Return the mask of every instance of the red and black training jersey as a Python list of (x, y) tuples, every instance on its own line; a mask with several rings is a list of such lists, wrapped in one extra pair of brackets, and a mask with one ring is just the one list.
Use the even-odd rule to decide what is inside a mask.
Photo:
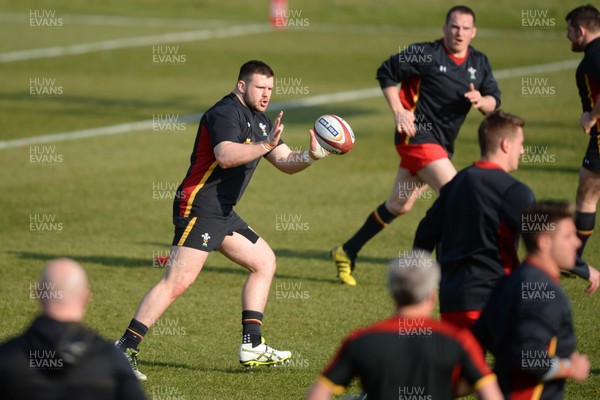
[(430, 318), (407, 318), (395, 316), (366, 328), (354, 331), (345, 339), (334, 358), (322, 373), (321, 382), (331, 387), (334, 393), (341, 394), (354, 377), (358, 377), (369, 400), (388, 399), (408, 399), (417, 398), (441, 400), (454, 398), (453, 394), (460, 378), (464, 378), (471, 385), (477, 387), (490, 379), (495, 379), (484, 359), (481, 348), (470, 332)]
[(260, 158), (243, 165), (226, 169), (221, 168), (217, 163), (214, 152), (214, 147), (224, 141), (248, 144), (266, 140), (271, 128), (271, 122), (263, 113), (252, 111), (240, 102), (236, 95), (231, 93), (218, 102), (205, 113), (201, 119), (190, 160), (190, 166), (184, 179), (177, 191), (173, 207), (173, 215), (181, 217), (196, 216), (226, 216), (238, 202), (243, 194), (253, 173), (258, 165)]
[(490, 95), (496, 99), (496, 107), (500, 106), (500, 92), (487, 57), (482, 53), (469, 46), (467, 54), (463, 60), (450, 55), (442, 40), (412, 44), (403, 51), (387, 59), (376, 72), (381, 88), (396, 86), (401, 82), (400, 97), (403, 107), (414, 112), (415, 118), (416, 135), (410, 138), (403, 134), (395, 133), (395, 144), (411, 143), (409, 144), (436, 143), (442, 146), (451, 157), (454, 150), (454, 143), (463, 122), (471, 107), (471, 102), (463, 95), (468, 92), (471, 82), (483, 96)]
[[(584, 51), (584, 56), (577, 69), (576, 74), (576, 81), (582, 105), (583, 112), (587, 112), (591, 111), (599, 99), (600, 95), (600, 38), (597, 38), (586, 45)], [(600, 130), (600, 122), (598, 121), (589, 134), (597, 136)]]
[(563, 399), (565, 379), (543, 382), (542, 378), (554, 364), (553, 357), (568, 358), (574, 352), (576, 343), (569, 300), (556, 279), (527, 260), (509, 276), (499, 283), (478, 321), (473, 327), (473, 332), (483, 347), (491, 352), (495, 357), (494, 370), (498, 377), (499, 384), (506, 398), (514, 400), (537, 399), (546, 400)]
[(442, 272), (439, 294), (441, 312), (480, 310), (485, 306), (497, 282), (519, 264), (517, 252), (518, 236), (521, 231), (521, 212), (535, 201), (533, 193), (528, 187), (504, 171), (499, 165), (490, 162), (478, 161), (472, 165), (460, 171), (450, 182), (443, 186), (438, 197), (418, 226), (413, 247), (431, 251), (439, 244), (437, 250)]

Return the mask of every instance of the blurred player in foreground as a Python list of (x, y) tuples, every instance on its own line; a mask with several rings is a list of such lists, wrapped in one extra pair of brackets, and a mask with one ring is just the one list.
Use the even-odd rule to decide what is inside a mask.
[(594, 280), (600, 280), (600, 273), (586, 264), (581, 259), (585, 246), (595, 227), (597, 202), (600, 198), (600, 157), (599, 153), (600, 83), (600, 13), (593, 5), (579, 6), (566, 15), (567, 27), (567, 37), (571, 44), (572, 52), (584, 52), (584, 56), (576, 71), (576, 82), (581, 100), (583, 112), (579, 121), (585, 133), (590, 135), (588, 147), (579, 174), (579, 181), (576, 198), (576, 207), (575, 222), (582, 245), (578, 251), (579, 256), (577, 266), (572, 272), (587, 279)]
[(533, 191), (508, 173), (517, 170), (520, 158), (524, 152), (523, 135), (524, 119), (497, 109), (483, 120), (478, 130), (478, 137), (481, 157), (479, 161), (461, 171), (441, 189), (439, 196), (420, 223), (415, 236), (414, 247), (432, 251), (439, 242), (438, 255), (442, 271), (439, 295), (442, 320), (469, 329), (477, 319), (499, 280), (519, 265), (517, 250), (517, 241), (521, 228), (521, 213), (535, 201)]
[(73, 260), (60, 258), (49, 262), (42, 272), (40, 281), (36, 286), (34, 295), (40, 302), (42, 314), (36, 318), (24, 334), (5, 343), (0, 346), (0, 397), (5, 400), (68, 399), (110, 400), (115, 399), (142, 399), (146, 398), (125, 357), (113, 345), (82, 325), (86, 306), (90, 297), (87, 278), (83, 268)]
[(264, 114), (268, 106), (273, 88), (274, 72), (268, 65), (260, 61), (249, 61), (242, 66), (233, 92), (226, 96), (205, 113), (201, 120), (186, 176), (177, 191), (173, 211), (175, 230), (170, 256), (164, 275), (159, 282), (145, 294), (134, 317), (117, 345), (125, 351), (138, 378), (145, 381), (146, 376), (139, 371), (137, 364), (138, 346), (149, 329), (174, 301), (195, 281), (211, 251), (218, 251), (234, 262), (247, 269), (249, 274), (242, 291), (242, 343), (239, 348), (239, 362), (246, 366), (280, 364), (291, 358), (291, 352), (275, 350), (266, 344), (261, 334), (263, 313), (276, 267), (275, 255), (267, 243), (236, 214), (233, 208), (240, 200), (261, 158), (265, 158), (279, 170), (291, 174), (301, 171), (328, 154), (316, 141), (312, 129), (310, 133), (310, 150), (293, 152), (280, 138), (284, 127), (281, 123), (283, 112), (279, 112), (273, 124)]
[[(357, 282), (352, 275), (357, 255), (363, 246), (397, 217), (410, 211), (419, 194), (425, 191), (429, 185), (437, 192), (457, 174), (451, 160), (454, 149), (454, 143), (460, 128), (470, 109), (474, 107), (484, 114), (488, 114), (500, 105), (500, 91), (486, 56), (469, 45), (476, 35), (475, 14), (469, 7), (455, 6), (448, 11), (443, 29), (443, 38), (434, 42), (413, 44), (398, 54), (392, 56), (377, 70), (377, 78), (394, 117), (395, 125), (395, 144), (401, 159), (396, 178), (389, 198), (371, 213), (361, 228), (345, 243), (332, 249), (331, 256), (335, 263), (340, 281), (353, 287)], [(401, 86), (399, 94), (397, 87), (400, 82)]]
[(480, 343), (495, 356), (495, 369), (504, 397), (515, 399), (562, 399), (566, 379), (571, 378), (578, 381), (586, 379), (590, 371), (590, 363), (587, 357), (575, 351), (575, 339), (569, 299), (559, 285), (560, 271), (572, 269), (581, 243), (576, 234), (572, 208), (565, 202), (542, 202), (528, 208), (522, 216), (529, 222), (521, 234), (527, 250), (527, 258), (512, 274), (499, 283), (483, 313), (474, 326), (473, 331)]
[(439, 267), (428, 252), (420, 249), (406, 252), (389, 264), (388, 281), (389, 288), (396, 305), (396, 314), (388, 319), (350, 333), (308, 394), (306, 399), (313, 400), (330, 399), (332, 394), (341, 394), (354, 377), (359, 377), (368, 400), (409, 398), (413, 395), (422, 398), (441, 400), (465, 395), (475, 388), (481, 399), (502, 399), (495, 377), (491, 372), (484, 359), (482, 350), (470, 332), (430, 318), (436, 303), (436, 290), (440, 275)]

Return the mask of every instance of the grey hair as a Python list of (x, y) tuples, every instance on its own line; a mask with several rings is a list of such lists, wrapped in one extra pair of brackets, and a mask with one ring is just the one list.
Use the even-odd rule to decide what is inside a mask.
[(425, 300), (428, 296), (436, 290), (440, 279), (440, 267), (428, 251), (416, 249), (401, 252), (398, 258), (389, 263), (388, 278), (388, 285), (390, 292), (398, 307), (418, 304)]

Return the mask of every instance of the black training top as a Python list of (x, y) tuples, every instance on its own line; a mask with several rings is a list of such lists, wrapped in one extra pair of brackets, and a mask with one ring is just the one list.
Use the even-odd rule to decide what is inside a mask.
[[(508, 277), (499, 283), (488, 304), (473, 328), (473, 332), (483, 347), (491, 352), (496, 358), (494, 369), (498, 377), (499, 384), (506, 398), (519, 399), (563, 399), (565, 379), (543, 382), (542, 378), (554, 364), (553, 357), (568, 358), (574, 352), (576, 343), (569, 300), (557, 280), (527, 260)], [(533, 397), (537, 390), (541, 393), (541, 397)]]
[(0, 397), (5, 400), (37, 399), (42, 400), (76, 399), (103, 400), (128, 400), (147, 399), (123, 353), (110, 343), (80, 324), (61, 322), (45, 316), (40, 316), (34, 320), (31, 326), (20, 336), (0, 345)]
[(458, 173), (449, 183), (442, 187), (440, 194), (419, 225), (415, 236), (414, 247), (432, 251), (439, 242), (438, 255), (442, 271), (439, 295), (441, 312), (480, 310), (485, 306), (497, 282), (519, 264), (517, 252), (517, 240), (522, 228), (521, 213), (534, 202), (533, 192), (525, 185), (507, 173), (498, 165), (490, 162), (478, 161)]
[(369, 400), (388, 399), (408, 399), (417, 398), (443, 400), (453, 398), (459, 378), (464, 378), (470, 385), (478, 387), (489, 379), (495, 379), (484, 359), (480, 346), (468, 330), (460, 329), (448, 324), (428, 318), (406, 318), (396, 316), (351, 333), (344, 341), (333, 359), (321, 374), (320, 381), (327, 385), (336, 393), (342, 393), (353, 377), (359, 377)]
[(500, 106), (500, 92), (487, 57), (469, 45), (466, 57), (459, 60), (447, 51), (442, 39), (437, 41), (412, 44), (400, 53), (393, 55), (381, 65), (377, 72), (377, 78), (382, 89), (402, 83), (400, 91), (400, 98), (405, 109), (414, 110), (417, 133), (410, 139), (404, 134), (400, 135), (396, 131), (395, 144), (408, 143), (412, 144), (429, 143), (436, 143), (441, 145), (451, 157), (454, 150), (454, 143), (463, 122), (471, 107), (471, 103), (464, 95), (469, 89), (471, 82), (483, 96), (490, 95), (496, 99), (496, 107)]
[(201, 119), (190, 160), (190, 166), (183, 181), (177, 190), (173, 207), (173, 215), (181, 217), (198, 216), (221, 216), (228, 215), (241, 198), (259, 162), (260, 158), (240, 166), (224, 169), (219, 166), (216, 160), (214, 152), (215, 146), (224, 141), (249, 144), (266, 140), (271, 128), (271, 122), (263, 113), (253, 111), (241, 103), (235, 94), (231, 93), (218, 102), (205, 113)]

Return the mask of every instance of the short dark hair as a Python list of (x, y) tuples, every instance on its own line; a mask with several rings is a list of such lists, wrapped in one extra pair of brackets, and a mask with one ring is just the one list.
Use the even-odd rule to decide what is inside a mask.
[(574, 9), (568, 13), (565, 19), (567, 22), (570, 21), (571, 25), (576, 28), (583, 27), (590, 31), (595, 32), (600, 29), (600, 13), (598, 9), (594, 6), (590, 4), (580, 6)]
[(261, 61), (255, 60), (250, 60), (245, 63), (241, 66), (240, 71), (238, 77), (238, 81), (242, 80), (243, 81), (247, 82), (253, 74), (258, 74), (270, 77), (274, 76), (274, 72), (270, 66), (265, 63)]
[(562, 220), (567, 218), (574, 219), (574, 207), (568, 201), (558, 200), (544, 200), (530, 206), (522, 213), (521, 224), (521, 233), (525, 247), (529, 254), (538, 250), (537, 241), (540, 235), (553, 231), (557, 223)]
[(458, 5), (451, 8), (448, 12), (446, 16), (446, 20), (445, 22), (446, 26), (448, 24), (451, 17), (452, 13), (457, 12), (461, 14), (467, 14), (472, 16), (473, 20), (473, 23), (475, 26), (476, 18), (474, 11), (470, 8), (466, 6), (462, 5)]
[(481, 123), (478, 130), (478, 138), (480, 150), (482, 156), (500, 146), (502, 139), (508, 136), (513, 137), (517, 132), (518, 127), (524, 128), (525, 122), (522, 118), (512, 114), (506, 113), (499, 109), (498, 109), (487, 115)]

